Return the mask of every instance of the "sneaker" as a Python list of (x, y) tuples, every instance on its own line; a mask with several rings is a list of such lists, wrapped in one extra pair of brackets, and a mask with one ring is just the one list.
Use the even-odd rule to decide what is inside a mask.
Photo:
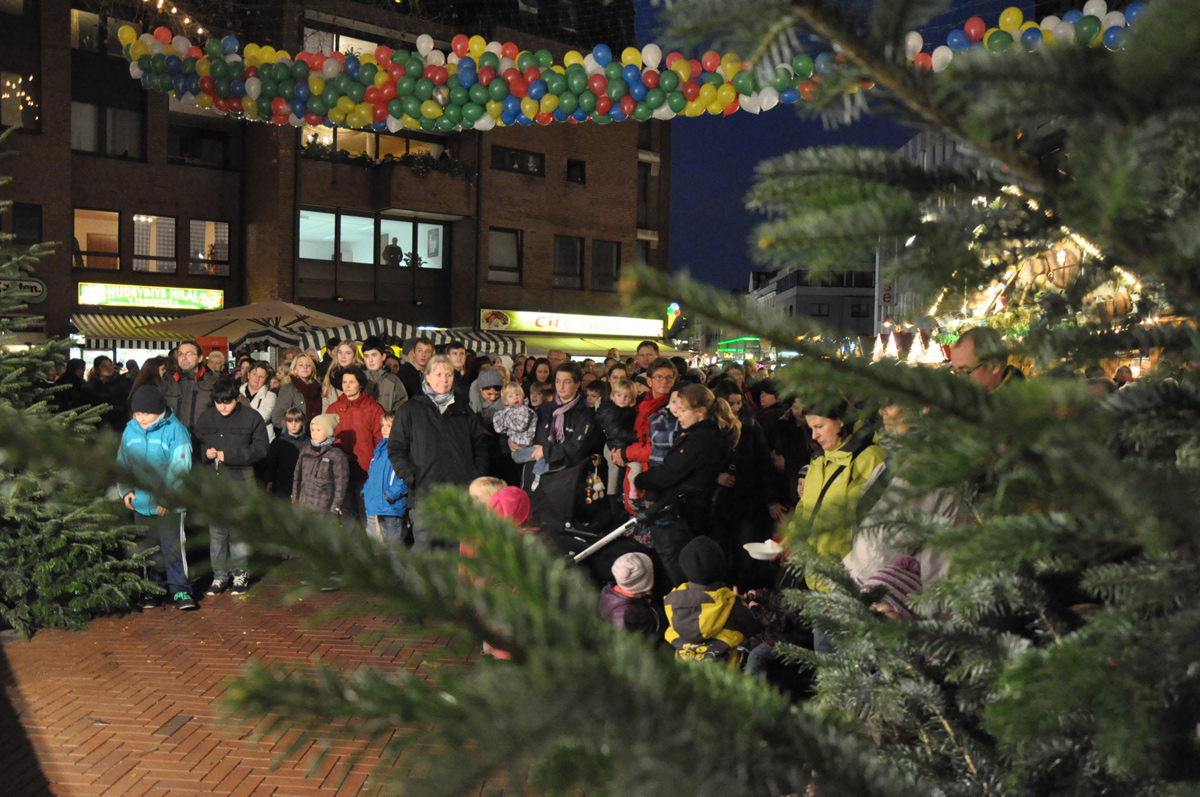
[(245, 595), (249, 587), (249, 578), (248, 574), (241, 573), (234, 575), (230, 592), (231, 595), (238, 596)]
[(141, 596), (139, 607), (143, 610), (157, 609), (160, 604), (160, 596), (151, 594)]
[(226, 578), (224, 579), (214, 579), (211, 584), (206, 593), (209, 596), (216, 596), (223, 593), (230, 588), (230, 579)]
[(196, 610), (199, 606), (189, 593), (185, 591), (175, 593), (173, 597), (173, 603), (175, 608), (182, 611)]
[(530, 491), (536, 491), (540, 484), (541, 475), (536, 475), (533, 480), (531, 486)]

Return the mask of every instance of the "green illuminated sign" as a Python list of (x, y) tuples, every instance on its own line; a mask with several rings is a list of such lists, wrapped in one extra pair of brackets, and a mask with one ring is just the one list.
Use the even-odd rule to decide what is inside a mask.
[(98, 283), (78, 283), (78, 304), (111, 307), (161, 308), (176, 310), (211, 310), (222, 309), (224, 305), (223, 290), (126, 285)]

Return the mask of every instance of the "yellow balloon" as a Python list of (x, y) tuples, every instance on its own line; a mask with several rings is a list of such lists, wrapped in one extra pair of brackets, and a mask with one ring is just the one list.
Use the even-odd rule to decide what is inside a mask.
[(561, 65), (555, 65), (551, 66), (551, 70), (561, 75), (565, 75), (565, 68)]
[(271, 45), (266, 45), (261, 48), (259, 55), (264, 63), (274, 63), (277, 56), (275, 49)]
[(679, 76), (681, 81), (685, 81), (691, 79), (691, 67), (686, 59), (680, 58), (675, 61), (671, 68), (671, 70), (676, 72)]
[(563, 64), (568, 67), (577, 64), (583, 65), (584, 57), (579, 51), (574, 50), (570, 50), (563, 56)]
[(1057, 46), (1057, 43), (1054, 38), (1052, 31), (1048, 30), (1043, 30), (1043, 41), (1049, 46)]
[(200, 58), (196, 64), (196, 72), (198, 76), (203, 77), (210, 76), (211, 72), (211, 62), (206, 58)]
[(257, 101), (247, 96), (242, 98), (242, 104), (243, 112), (248, 116), (257, 116), (259, 111), (258, 110)]
[(285, 50), (277, 50), (274, 55), (273, 62), (277, 62), (281, 60), (291, 60), (290, 54)]
[(421, 113), (424, 118), (435, 119), (443, 116), (443, 111), (440, 105), (435, 101), (431, 99), (421, 103)]
[(245, 57), (245, 65), (250, 66), (259, 67), (262, 63), (261, 56), (257, 55), (253, 56)]
[(625, 47), (621, 54), (621, 63), (624, 65), (632, 65), (637, 66), (640, 70), (642, 67), (642, 59), (640, 50), (635, 47)]
[(198, 106), (205, 109), (209, 109), (213, 107), (213, 100), (212, 96), (202, 92), (197, 99)]
[(730, 79), (742, 69), (742, 62), (739, 55), (735, 53), (728, 53), (722, 58), (721, 63), (722, 70), (726, 78)]
[(261, 52), (261, 49), (259, 45), (255, 43), (249, 43), (245, 46), (243, 54), (246, 59), (255, 56), (259, 56)]
[(538, 104), (539, 111), (543, 113), (553, 113), (558, 107), (559, 103), (559, 99), (557, 95), (547, 93), (543, 96)]
[(520, 101), (521, 112), (527, 117), (532, 119), (536, 116), (539, 110), (538, 102), (527, 96)]
[(715, 99), (706, 106), (706, 111), (712, 115), (722, 115), (725, 109), (722, 106), (719, 100)]
[(373, 106), (371, 103), (365, 102), (358, 103), (356, 107), (356, 112), (360, 114), (366, 114), (369, 118), (372, 114), (373, 110)]
[(734, 102), (737, 97), (737, 92), (730, 83), (724, 83), (716, 90), (716, 101), (720, 104), (722, 108), (726, 108)]
[(457, 63), (451, 63), (447, 62), (444, 66), (447, 70), (448, 74), (452, 76), (458, 74), (459, 68)]
[(711, 84), (705, 83), (700, 89), (697, 101), (706, 107), (716, 99), (717, 93), (717, 88)]
[(366, 63), (375, 64), (377, 63), (374, 54), (371, 52), (363, 52), (359, 57), (361, 65)]
[(135, 61), (144, 55), (148, 55), (148, 47), (144, 42), (137, 40), (130, 45), (130, 55), (132, 60)]
[(857, 93), (860, 88), (859, 84), (853, 83), (855, 84), (851, 84), (845, 88), (846, 93), (851, 94)]
[(335, 124), (342, 124), (346, 119), (346, 112), (340, 107), (335, 106), (335, 107), (329, 109), (327, 113), (329, 120)]
[(401, 118), (402, 125), (408, 129), (419, 129), (420, 127), (419, 121), (415, 118), (405, 113)]
[(337, 99), (336, 107), (344, 116), (354, 111), (356, 106), (353, 100), (344, 94)]
[(698, 100), (690, 101), (686, 105), (684, 113), (688, 117), (697, 117), (701, 115), (705, 112), (705, 105)]
[[(385, 70), (380, 70), (375, 75), (373, 79), (373, 83), (376, 88), (381, 88), (389, 79), (389, 75)], [(309, 80), (311, 88), (312, 77)]]
[(1024, 18), (1023, 13), (1019, 8), (1013, 7), (1009, 7), (1000, 13), (999, 22), (999, 29), (1010, 33), (1021, 28)]
[(135, 29), (131, 26), (127, 25), (122, 25), (118, 31), (118, 39), (122, 46), (129, 45), (136, 41), (138, 37)]
[(470, 37), (468, 44), (469, 54), (477, 60), (486, 50), (487, 42), (485, 38), (479, 35), (474, 35)]
[(497, 119), (503, 114), (503, 105), (501, 101), (488, 100), (485, 107), (487, 113), (494, 118)]
[(1040, 25), (1035, 21), (1031, 20), (1025, 22), (1019, 27), (1019, 31), (1023, 33), (1025, 31), (1031, 29), (1040, 28)]

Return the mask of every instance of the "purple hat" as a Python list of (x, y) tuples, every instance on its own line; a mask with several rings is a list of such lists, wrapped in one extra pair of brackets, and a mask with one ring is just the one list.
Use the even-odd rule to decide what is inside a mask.
[(864, 592), (882, 586), (886, 591), (884, 599), (901, 617), (911, 617), (913, 613), (908, 603), (909, 597), (921, 588), (920, 562), (911, 556), (902, 556), (893, 563), (878, 570), (864, 582), (862, 588)]

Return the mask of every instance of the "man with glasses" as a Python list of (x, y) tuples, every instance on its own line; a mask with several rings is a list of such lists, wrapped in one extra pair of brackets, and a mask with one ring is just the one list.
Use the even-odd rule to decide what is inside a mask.
[(953, 372), (969, 379), (990, 393), (1011, 380), (1022, 379), (1023, 375), (1019, 369), (1006, 364), (1006, 346), (999, 332), (991, 327), (980, 326), (966, 330), (950, 348), (950, 361)]
[(194, 430), (197, 419), (212, 403), (212, 391), (218, 377), (201, 362), (201, 347), (194, 341), (185, 341), (176, 348), (177, 371), (163, 380), (161, 388), (166, 405), (190, 433)]

